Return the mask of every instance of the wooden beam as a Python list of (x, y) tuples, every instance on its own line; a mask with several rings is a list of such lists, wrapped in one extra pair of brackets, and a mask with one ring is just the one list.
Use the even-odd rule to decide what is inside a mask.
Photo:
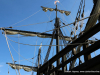
[[(91, 59), (91, 54), (85, 54), (84, 57), (85, 62)], [(83, 50), (84, 50), (90, 45), (88, 44), (84, 44), (83, 46)]]
[[(78, 46), (78, 44), (76, 45), (70, 45), (72, 46), (69, 45), (66, 47), (56, 55), (53, 57), (46, 63), (42, 66), (41, 66), (39, 70), (41, 74), (41, 72), (42, 72), (47, 68), (48, 64), (51, 64), (64, 55), (77, 46)], [(92, 28), (86, 32), (81, 36), (77, 39), (70, 44), (81, 43), (82, 43), (89, 38), (95, 34), (100, 31), (100, 23), (99, 23)], [(57, 68), (53, 69), (53, 71), (57, 69), (66, 64), (66, 61), (65, 64), (61, 65), (60, 64)], [(72, 59), (69, 60), (72, 61)], [(77, 55), (77, 54), (76, 53), (76, 55)], [(74, 56), (74, 58), (75, 58), (75, 57)]]

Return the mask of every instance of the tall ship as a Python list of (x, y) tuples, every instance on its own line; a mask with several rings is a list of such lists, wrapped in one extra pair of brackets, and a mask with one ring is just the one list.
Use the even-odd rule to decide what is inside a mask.
[[(7, 45), (3, 46), (4, 47), (8, 47), (8, 51), (10, 55), (9, 55), (11, 60), (7, 59), (6, 63), (8, 66), (8, 75), (10, 75), (14, 72), (14, 75), (69, 75), (73, 74), (76, 75), (79, 73), (83, 74), (86, 73), (95, 73), (93, 72), (99, 73), (100, 67), (100, 62), (99, 57), (100, 57), (99, 53), (100, 43), (99, 37), (100, 25), (100, 0), (75, 0), (65, 0), (67, 1), (61, 0), (52, 0), (42, 6), (38, 4), (41, 8), (40, 10), (28, 17), (10, 26), (2, 27), (0, 29), (2, 32), (2, 34), (5, 38)], [(27, 20), (38, 13), (40, 14), (34, 17), (37, 17), (33, 19), (35, 23), (29, 24), (31, 23), (20, 25), (16, 25)], [(87, 8), (91, 8), (91, 11), (86, 13)], [(93, 4), (90, 7), (89, 2), (89, 1)], [(52, 2), (53, 6), (48, 4), (51, 4)], [(45, 13), (45, 16), (41, 14)], [(44, 18), (48, 18), (48, 20), (46, 19)], [(8, 57), (8, 56), (4, 54), (4, 55)]]

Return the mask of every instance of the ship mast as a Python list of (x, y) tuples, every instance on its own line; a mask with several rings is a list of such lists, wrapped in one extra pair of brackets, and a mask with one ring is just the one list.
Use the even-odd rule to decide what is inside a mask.
[[(66, 11), (57, 9), (57, 2), (60, 2), (58, 1), (59, 0), (55, 1), (56, 7), (55, 9), (51, 8), (49, 8), (41, 6), (43, 9), (43, 11), (47, 12), (47, 10), (51, 11), (55, 10), (53, 11), (56, 11), (55, 26), (56, 35), (55, 33), (56, 37), (56, 54), (58, 54), (60, 50), (59, 47), (59, 36), (60, 34), (59, 29), (60, 31), (59, 18), (58, 19), (57, 15), (58, 10), (60, 13), (66, 13), (64, 14), (68, 16), (70, 13), (70, 11)], [(64, 62), (66, 60), (66, 56), (65, 54), (62, 58), (62, 62)], [(66, 66), (62, 67), (63, 73), (67, 68), (67, 64)], [(57, 66), (61, 63), (59, 58), (57, 61)], [(47, 57), (46, 61), (48, 59)]]
[[(65, 65), (77, 58), (81, 56), (82, 55), (84, 55), (85, 59), (85, 63), (81, 64), (83, 65), (70, 69), (74, 71), (75, 70), (84, 70), (91, 69), (91, 68), (95, 70), (96, 70), (96, 68), (98, 68), (99, 71), (100, 69), (100, 68), (99, 68), (94, 66), (98, 66), (99, 64), (97, 63), (100, 63), (100, 61), (94, 61), (100, 58), (100, 55), (96, 56), (95, 58), (91, 59), (91, 56), (89, 59), (89, 54), (96, 50), (100, 48), (99, 43), (100, 45), (100, 40), (99, 40), (95, 43), (92, 45), (88, 47), (87, 48), (88, 44), (84, 45), (83, 46), (83, 51), (81, 51), (81, 52), (77, 54), (73, 57), (67, 60), (66, 61), (65, 54), (69, 51), (73, 49), (78, 46), (80, 45), (75, 44), (77, 45), (69, 46), (65, 47), (62, 51), (59, 52), (59, 39), (61, 38), (59, 34), (60, 34), (60, 30), (59, 19), (57, 16), (57, 11), (61, 12), (62, 13), (66, 13), (64, 14), (69, 15), (70, 13), (70, 12), (57, 9), (57, 5), (56, 3), (56, 8), (54, 9), (50, 8), (42, 7), (45, 12), (48, 10), (52, 10), (51, 11), (55, 10), (56, 12), (55, 27), (56, 28), (55, 32), (56, 32), (54, 37), (57, 37), (55, 38), (56, 40), (56, 46), (57, 44), (56, 49), (57, 55), (53, 57), (53, 58), (49, 60), (50, 61), (46, 63), (41, 67), (39, 67), (40, 59), (40, 55), (41, 51), (39, 47), (38, 60), (38, 67), (27, 66), (23, 65), (8, 63), (6, 64), (8, 64), (14, 69), (22, 69), (22, 68), (26, 71), (32, 71), (32, 70), (36, 72), (38, 72), (39, 75), (43, 75), (44, 72), (45, 75), (49, 74), (47, 75), (53, 75), (51, 74), (55, 71), (57, 72), (59, 68), (63, 67), (62, 68), (62, 72), (66, 71), (65, 70)], [(74, 44), (78, 42), (79, 43), (84, 43), (84, 41), (88, 39), (95, 34), (100, 31), (100, 23), (96, 24), (93, 28), (89, 27), (87, 27), (85, 28), (89, 30), (86, 32), (81, 36), (70, 44)], [(0, 28), (0, 29), (5, 31), (5, 33), (10, 34), (20, 34), (22, 35), (21, 33), (25, 33), (23, 35), (28, 35), (26, 34), (27, 32), (29, 37), (30, 36), (34, 36), (31, 34), (35, 34), (35, 36), (40, 35), (47, 35), (51, 37), (53, 35), (51, 34), (45, 34), (34, 32), (23, 31), (10, 29)], [(47, 67), (51, 65), (54, 61), (57, 61), (57, 67), (51, 70), (50, 67), (48, 71), (47, 68)], [(59, 58), (62, 57), (62, 62), (60, 65), (60, 61)], [(67, 74), (69, 73), (64, 73), (64, 75)], [(99, 2), (98, 5), (100, 3), (99, 0), (97, 1)], [(45, 71), (45, 70), (47, 70), (46, 74)], [(97, 21), (97, 17), (98, 17), (97, 15), (96, 19)], [(91, 21), (91, 20), (92, 19), (88, 20)], [(88, 26), (90, 26), (89, 23)], [(18, 33), (15, 33), (16, 31)], [(91, 28), (90, 30), (88, 29)], [(93, 67), (89, 67), (92, 66), (93, 66)], [(13, 32), (14, 30), (15, 32)], [(57, 73), (56, 75), (58, 75)], [(93, 20), (93, 17), (92, 18)], [(89, 63), (91, 64), (88, 64)]]
[[(55, 22), (54, 27), (55, 25), (55, 31), (54, 29), (53, 34), (41, 33), (36, 32), (24, 31), (19, 30), (7, 29), (3, 28), (1, 29), (5, 31), (5, 33), (10, 34), (19, 34), (29, 36), (35, 36), (42, 35), (42, 36), (46, 35), (50, 37), (51, 38), (52, 36), (52, 39), (56, 39), (56, 54), (58, 54), (60, 50), (59, 47), (59, 41), (61, 38), (60, 31), (59, 18), (58, 19), (57, 14), (58, 10), (60, 13), (65, 13), (65, 14), (67, 17), (70, 13), (70, 11), (66, 11), (57, 9), (57, 1), (56, 4), (56, 8), (55, 9), (51, 8), (49, 8), (41, 6), (43, 9), (43, 11), (47, 12), (47, 10), (51, 11), (55, 10), (53, 11), (56, 11), (56, 15)], [(38, 66), (36, 67), (27, 66), (23, 65), (25, 66), (22, 65), (9, 63), (6, 63), (10, 65), (14, 68), (16, 68), (16, 66), (21, 66), (17, 69), (21, 68), (25, 69), (23, 68), (26, 67), (25, 71), (26, 70), (27, 71), (32, 71), (32, 70), (38, 73), (36, 74), (38, 75), (40, 66), (40, 59), (41, 47), (40, 45), (38, 56)], [(64, 62), (66, 60), (66, 56), (64, 55), (62, 58), (62, 62)], [(62, 69), (64, 72), (66, 70), (67, 66), (63, 66)], [(57, 62), (57, 67), (60, 63), (60, 59), (58, 59)], [(46, 61), (48, 60), (49, 53), (46, 55), (48, 55)], [(16, 65), (15, 67), (12, 66)], [(66, 38), (70, 38), (68, 37), (66, 37)], [(65, 35), (64, 37), (65, 39)], [(21, 34), (22, 33), (24, 34)], [(52, 65), (51, 66), (52, 68)]]
[[(56, 5), (56, 18), (55, 22), (56, 34), (56, 46), (57, 44), (56, 49), (56, 53), (57, 55), (60, 50), (59, 49), (59, 26), (60, 28), (59, 23), (59, 18), (57, 16), (57, 3)], [(57, 67), (60, 63), (60, 59), (58, 59), (57, 62)]]

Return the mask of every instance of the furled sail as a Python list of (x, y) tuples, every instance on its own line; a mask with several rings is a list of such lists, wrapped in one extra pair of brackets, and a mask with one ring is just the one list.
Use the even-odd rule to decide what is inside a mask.
[(17, 70), (22, 69), (23, 69), (28, 72), (30, 71), (34, 71), (37, 72), (38, 67), (35, 67), (22, 65), (17, 64), (7, 63), (8, 64), (14, 69), (19, 69)]
[[(52, 34), (42, 33), (36, 32), (24, 31), (20, 30), (8, 29), (3, 28), (1, 29), (5, 31), (3, 32), (9, 35), (13, 35), (18, 34), (26, 36), (37, 36), (41, 38), (52, 38), (53, 35)], [(71, 38), (72, 40), (72, 38), (65, 36), (64, 35), (64, 38), (66, 41), (70, 41)], [(60, 40), (61, 38), (62, 40), (63, 36), (60, 36)], [(56, 37), (56, 35), (54, 35), (54, 40)]]

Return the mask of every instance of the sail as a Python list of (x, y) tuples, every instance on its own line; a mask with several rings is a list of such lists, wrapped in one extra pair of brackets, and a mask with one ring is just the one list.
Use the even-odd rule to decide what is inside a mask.
[[(26, 36), (36, 36), (42, 38), (52, 38), (53, 34), (42, 33), (36, 32), (24, 31), (20, 30), (8, 29), (3, 28), (1, 29), (5, 31), (3, 32), (9, 35), (13, 35), (18, 34)], [(64, 39), (64, 40), (69, 41), (71, 40), (69, 39), (73, 39), (67, 36), (63, 36), (60, 36), (60, 39), (63, 39), (63, 37), (64, 37)], [(54, 35), (54, 39), (56, 39), (56, 35)]]
[(8, 64), (14, 69), (19, 69), (17, 70), (22, 69), (23, 69), (28, 72), (31, 71), (35, 71), (36, 73), (38, 68), (36, 67), (29, 66), (21, 65), (17, 64), (7, 63)]

